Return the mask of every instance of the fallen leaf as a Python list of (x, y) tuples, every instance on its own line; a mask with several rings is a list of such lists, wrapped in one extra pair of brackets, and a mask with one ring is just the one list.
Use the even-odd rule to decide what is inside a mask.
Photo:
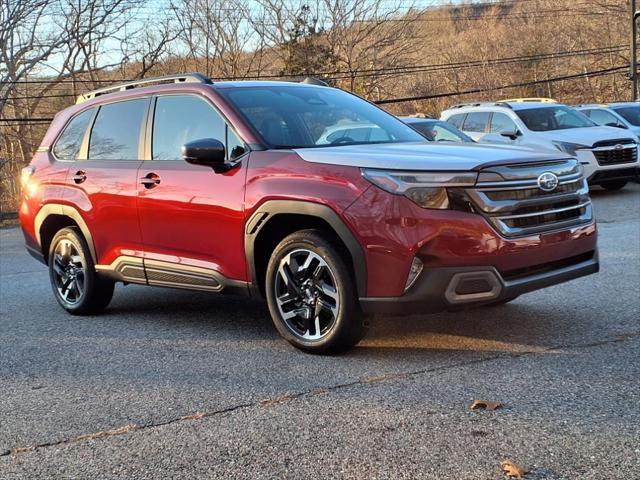
[(517, 465), (510, 459), (507, 459), (501, 462), (501, 464), (503, 471), (508, 477), (512, 477), (520, 479), (527, 473), (525, 469)]
[(502, 407), (502, 403), (498, 402), (483, 400), (474, 400), (470, 407), (471, 410), (475, 410), (481, 408), (488, 410), (495, 410)]

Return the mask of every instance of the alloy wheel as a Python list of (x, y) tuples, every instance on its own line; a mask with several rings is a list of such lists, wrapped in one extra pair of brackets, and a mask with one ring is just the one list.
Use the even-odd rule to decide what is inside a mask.
[(327, 335), (335, 325), (340, 307), (340, 295), (336, 287), (337, 283), (331, 268), (321, 256), (307, 249), (296, 249), (283, 257), (280, 262), (275, 277), (275, 297), (278, 310), (288, 329), (297, 336), (306, 340), (317, 340)]
[(79, 253), (79, 250), (73, 242), (68, 239), (61, 239), (56, 246), (53, 255), (52, 265), (54, 285), (61, 300), (70, 305), (74, 305), (81, 301), (85, 291), (86, 273), (86, 267), (83, 258)]

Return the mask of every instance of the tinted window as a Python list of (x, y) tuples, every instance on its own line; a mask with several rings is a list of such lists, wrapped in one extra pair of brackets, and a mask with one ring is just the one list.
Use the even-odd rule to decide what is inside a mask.
[(491, 133), (500, 133), (506, 131), (515, 131), (517, 128), (515, 124), (506, 114), (497, 112), (492, 115), (490, 130)]
[(195, 96), (183, 95), (157, 97), (155, 109), (152, 142), (152, 159), (157, 160), (182, 160), (181, 146), (190, 141), (207, 138), (213, 138), (225, 143), (225, 123), (219, 114), (208, 102)]
[[(343, 141), (341, 145), (351, 144), (399, 142), (423, 142), (424, 140), (419, 134), (390, 114), (355, 96), (337, 89), (306, 86), (291, 86), (287, 85), (234, 88), (217, 90), (222, 94), (242, 113), (247, 121), (259, 132), (266, 142), (274, 148), (300, 148), (322, 146), (330, 146), (326, 143), (326, 133), (345, 124), (354, 123), (370, 124), (372, 129), (381, 129), (374, 138), (381, 138), (385, 140), (372, 140), (369, 136), (362, 140), (353, 139)], [(362, 132), (354, 132), (360, 139)]]
[(94, 109), (90, 109), (81, 113), (72, 119), (64, 130), (53, 148), (53, 152), (57, 158), (64, 160), (73, 160), (77, 159), (85, 132), (88, 124), (94, 113)]
[(591, 111), (590, 118), (599, 125), (603, 125), (612, 124), (617, 125), (621, 123), (616, 116), (604, 110), (600, 109), (595, 109)]
[(640, 106), (627, 106), (625, 107), (619, 107), (615, 108), (615, 111), (624, 118), (630, 123), (635, 126), (640, 126)]
[(137, 100), (125, 101), (101, 106), (97, 115), (90, 137), (88, 159), (114, 160), (138, 160), (138, 149), (141, 125), (147, 103), (147, 99), (135, 99)]
[(516, 113), (529, 129), (533, 131), (545, 131), (574, 128), (582, 128), (595, 126), (596, 124), (583, 114), (576, 111), (565, 106), (555, 106), (551, 107), (546, 107), (517, 110)]
[(462, 127), (463, 122), (465, 118), (466, 114), (457, 114), (450, 117), (450, 118), (446, 120), (449, 124), (450, 123), (456, 127), (456, 128), (461, 129)]
[(490, 113), (488, 112), (470, 112), (467, 116), (464, 122), (463, 130), (471, 132), (485, 132), (486, 126), (489, 119)]

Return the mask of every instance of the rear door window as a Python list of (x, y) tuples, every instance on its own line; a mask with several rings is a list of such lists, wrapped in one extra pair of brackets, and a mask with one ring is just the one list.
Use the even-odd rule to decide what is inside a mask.
[(141, 127), (147, 105), (148, 99), (136, 99), (134, 100), (124, 101), (101, 106), (93, 126), (90, 138), (88, 158), (92, 160), (138, 160), (139, 156), (138, 152)]
[(91, 131), (91, 136), (89, 140), (89, 160), (138, 160), (138, 147), (140, 143), (140, 131), (148, 100), (144, 98), (129, 100), (123, 102), (111, 103), (101, 106)]
[(489, 120), (490, 112), (470, 112), (467, 116), (464, 122), (463, 131), (482, 133), (486, 131), (486, 127)]
[(77, 115), (69, 122), (57, 141), (54, 146), (53, 151), (55, 157), (61, 160), (77, 160), (84, 136), (88, 125), (96, 109), (91, 108)]

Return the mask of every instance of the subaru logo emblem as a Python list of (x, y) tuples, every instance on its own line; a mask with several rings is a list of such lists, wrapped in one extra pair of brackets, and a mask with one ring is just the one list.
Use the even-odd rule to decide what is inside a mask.
[(544, 172), (537, 178), (537, 183), (540, 189), (546, 192), (554, 191), (558, 185), (559, 181), (557, 176), (551, 172)]

